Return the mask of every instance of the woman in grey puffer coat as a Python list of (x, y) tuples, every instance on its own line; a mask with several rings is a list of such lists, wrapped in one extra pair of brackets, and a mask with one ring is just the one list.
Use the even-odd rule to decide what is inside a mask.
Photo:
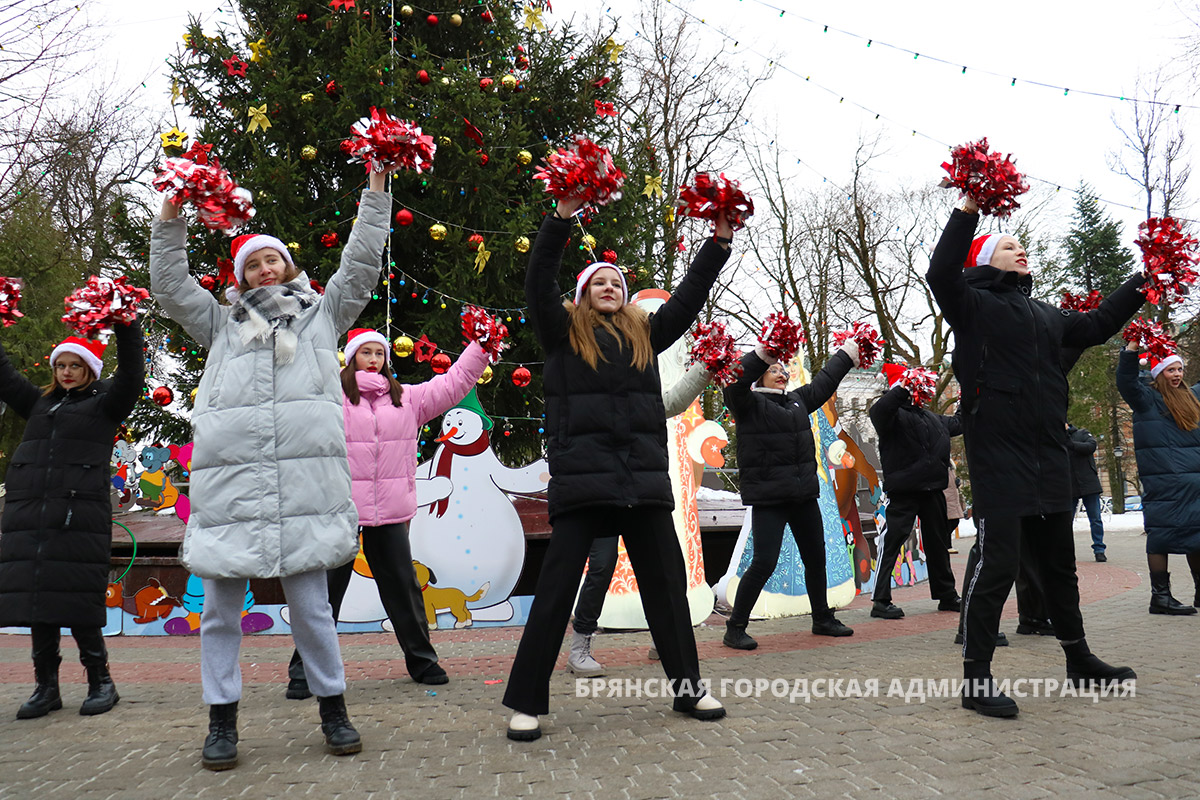
[(357, 549), (357, 513), (352, 502), (337, 359), (338, 342), (366, 305), (377, 282), (389, 228), (390, 196), (384, 192), (384, 174), (373, 173), (361, 200), (358, 219), (342, 253), (341, 266), (320, 296), (277, 238), (262, 235), (237, 237), (232, 244), (238, 285), (226, 293), (233, 305), (223, 306), (188, 275), (185, 224), (170, 201), (164, 201), (161, 219), (153, 222), (150, 257), (151, 287), (156, 301), (201, 345), (210, 351), (195, 401), (190, 517), (182, 554), (183, 565), (204, 580), (205, 602), (201, 624), (201, 669), (205, 703), (210, 704), (210, 727), (201, 760), (208, 769), (229, 769), (237, 763), (236, 707), (241, 695), (240, 620), (246, 578), (279, 577), (287, 600), (294, 640), (306, 663), (309, 683), (318, 697), (327, 749), (338, 755), (361, 751), (361, 739), (347, 718), (344, 670), (327, 592), (325, 571), (353, 559)]

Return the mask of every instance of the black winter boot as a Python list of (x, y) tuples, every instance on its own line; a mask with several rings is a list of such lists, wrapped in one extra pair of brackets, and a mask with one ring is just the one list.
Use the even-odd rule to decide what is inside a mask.
[(758, 644), (756, 640), (749, 636), (746, 632), (746, 624), (738, 624), (728, 620), (726, 627), (726, 632), (723, 638), (723, 644), (728, 647), (740, 650), (752, 650), (757, 648)]
[(237, 723), (238, 702), (227, 704), (209, 706), (209, 732), (205, 740), (202, 751), (202, 767), (214, 771), (221, 771), (233, 768), (238, 763), (237, 744), (238, 740)]
[(996, 717), (1015, 717), (1019, 711), (1016, 702), (1001, 692), (992, 677), (990, 670), (990, 662), (980, 661), (964, 661), (964, 684), (961, 702), (963, 708), (974, 710), (982, 715)]
[(56, 628), (47, 630), (39, 626), (32, 631), (33, 645), (33, 657), (36, 685), (35, 690), (31, 696), (18, 710), (16, 719), (29, 719), (43, 717), (51, 711), (61, 709), (62, 703), (59, 688), (59, 667), (62, 659), (59, 650), (60, 631)]
[(1127, 680), (1136, 680), (1136, 673), (1131, 667), (1113, 667), (1092, 654), (1085, 639), (1074, 643), (1062, 645), (1066, 656), (1067, 680), (1079, 688), (1101, 688), (1107, 685), (1115, 685)]
[(298, 651), (294, 651), (288, 670), (289, 681), (286, 692), (286, 699), (302, 700), (312, 696), (306, 677), (304, 665)]
[(1054, 635), (1055, 631), (1051, 622), (1049, 619), (1037, 619), (1026, 617), (1019, 617), (1018, 625), (1016, 629), (1016, 634), (1027, 635)]
[(80, 708), (80, 715), (97, 715), (109, 712), (120, 699), (109, 670), (107, 650), (102, 632), (99, 628), (91, 628), (81, 629), (73, 628), (72, 632), (80, 652), (80, 660), (86, 671), (89, 689), (87, 697)]
[(325, 737), (328, 752), (334, 755), (349, 755), (362, 751), (361, 737), (349, 720), (343, 694), (335, 696), (318, 698), (323, 733)]
[(853, 635), (854, 631), (837, 620), (832, 611), (827, 611), (818, 616), (814, 614), (812, 622), (812, 633), (815, 635), (821, 635), (835, 637), (844, 637)]
[(1192, 575), (1194, 581), (1195, 593), (1193, 604), (1193, 607), (1200, 608), (1200, 572), (1194, 571), (1193, 570)]
[(1151, 571), (1150, 575), (1152, 591), (1149, 613), (1153, 614), (1176, 615), (1193, 615), (1197, 613), (1197, 608), (1192, 606), (1186, 606), (1180, 603), (1171, 595), (1170, 586), (1170, 574), (1165, 571), (1159, 572)]

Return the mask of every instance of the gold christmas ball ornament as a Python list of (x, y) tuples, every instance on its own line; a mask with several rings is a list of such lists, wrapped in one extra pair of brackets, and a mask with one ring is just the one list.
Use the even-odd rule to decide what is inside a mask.
[(440, 146), (451, 146), (452, 140), (447, 136), (438, 136), (438, 142)]
[(438, 222), (430, 226), (429, 231), (430, 237), (435, 241), (440, 242), (446, 239), (447, 235), (447, 228)]
[(457, 13), (455, 13), (450, 16), (450, 22), (452, 26), (457, 27), (462, 25), (463, 19), (461, 15)]
[(582, 243), (584, 247), (590, 250), (594, 249), (596, 247), (597, 241), (593, 235), (589, 234), (584, 234), (582, 238)]
[(442, 77), (441, 80), (442, 85), (449, 85), (450, 81), (449, 77)]
[(501, 79), (501, 85), (506, 89), (511, 91), (516, 89), (518, 85), (518, 79), (513, 74), (506, 74)]
[(345, 353), (340, 350), (337, 353), (338, 362), (340, 367), (345, 367), (346, 363)]
[(400, 13), (402, 17), (408, 18), (412, 16), (414, 12), (412, 7), (408, 5), (403, 5), (400, 9)]
[(301, 95), (300, 99), (303, 104), (309, 104), (313, 102), (315, 97), (312, 92), (306, 92)]
[(522, 150), (518, 151), (517, 158), (518, 162), (522, 165), (527, 165), (531, 163), (533, 156), (528, 150)]
[(286, 246), (291, 253), (295, 254), (299, 252), (301, 248), (299, 242), (291, 241), (286, 244)]
[(414, 344), (411, 338), (407, 336), (398, 336), (393, 341), (392, 345), (393, 353), (398, 357), (407, 357), (412, 354), (414, 348)]
[(488, 384), (492, 379), (494, 374), (491, 365), (486, 366), (481, 376), (476, 382), (480, 385)]
[(306, 145), (302, 147), (300, 155), (303, 160), (310, 161), (316, 159), (318, 152), (316, 147), (312, 145)]
[(192, 389), (190, 393), (190, 400), (194, 405), (198, 391), (198, 387)]
[(530, 239), (525, 236), (519, 236), (514, 243), (514, 247), (516, 251), (523, 254), (528, 252), (530, 248)]

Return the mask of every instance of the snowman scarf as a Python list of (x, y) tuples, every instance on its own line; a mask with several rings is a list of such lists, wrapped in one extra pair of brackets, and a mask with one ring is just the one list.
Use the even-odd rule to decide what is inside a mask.
[(297, 336), (290, 328), (291, 323), (301, 312), (317, 303), (320, 297), (311, 287), (305, 274), (301, 272), (298, 277), (284, 284), (264, 286), (249, 290), (237, 297), (231, 313), (242, 342), (248, 345), (257, 338), (266, 341), (274, 334), (274, 356), (277, 364), (287, 364), (293, 360), (298, 342)]
[[(453, 456), (456, 454), (466, 456), (477, 455), (488, 449), (490, 445), (488, 432), (484, 430), (476, 441), (465, 445), (460, 445), (447, 440), (435, 456), (436, 460), (435, 475), (450, 478)], [(448, 508), (449, 497), (436, 501), (430, 508), (430, 513), (435, 513), (439, 519), (445, 514)]]

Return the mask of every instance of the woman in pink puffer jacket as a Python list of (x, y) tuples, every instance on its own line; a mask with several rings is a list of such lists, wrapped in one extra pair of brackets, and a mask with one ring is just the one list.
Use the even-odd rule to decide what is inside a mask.
[[(404, 654), (408, 673), (419, 683), (438, 685), (449, 682), (429, 638), (423, 602), (413, 566), (407, 522), (416, 514), (418, 503), (415, 475), (419, 433), (425, 424), (449, 410), (467, 395), (487, 367), (488, 355), (473, 341), (447, 372), (421, 384), (403, 385), (383, 371), (388, 365), (388, 340), (380, 333), (366, 328), (351, 330), (344, 350), (346, 365), (341, 374), (345, 428), (354, 502), (358, 511), (363, 553), (375, 579), (381, 600)], [(329, 599), (336, 619), (353, 570), (354, 561), (328, 571)], [(288, 699), (303, 699), (310, 696), (300, 655), (294, 652), (289, 669)]]

